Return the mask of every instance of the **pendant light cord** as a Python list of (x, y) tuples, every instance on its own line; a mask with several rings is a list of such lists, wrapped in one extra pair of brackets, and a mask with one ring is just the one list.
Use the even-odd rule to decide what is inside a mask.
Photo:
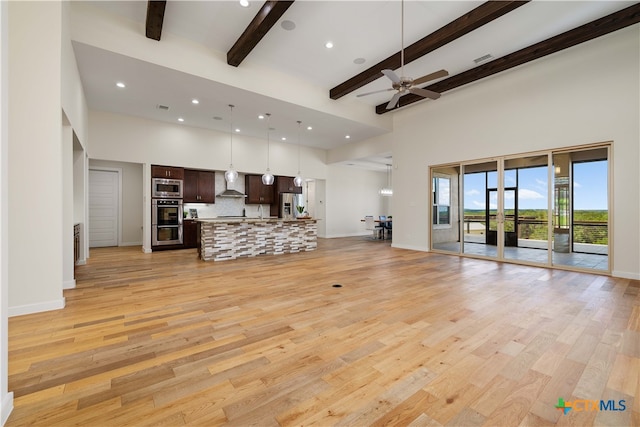
[(298, 125), (298, 176), (300, 173), (300, 131), (301, 121), (299, 120), (297, 121)]
[(233, 111), (234, 105), (230, 104), (229, 103), (230, 111), (230, 165), (234, 164), (233, 163), (233, 115)]
[(269, 163), (270, 157), (270, 118), (271, 114), (270, 113), (266, 113), (267, 119), (267, 143), (268, 141), (267, 150), (267, 170), (269, 170), (269, 166), (270, 162)]
[(401, 78), (404, 78), (404, 0), (401, 0)]

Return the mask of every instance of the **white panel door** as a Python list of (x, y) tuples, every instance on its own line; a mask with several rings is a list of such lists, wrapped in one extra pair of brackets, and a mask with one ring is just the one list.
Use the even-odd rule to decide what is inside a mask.
[(89, 170), (89, 247), (105, 247), (118, 245), (118, 223), (119, 201), (119, 174), (115, 171)]

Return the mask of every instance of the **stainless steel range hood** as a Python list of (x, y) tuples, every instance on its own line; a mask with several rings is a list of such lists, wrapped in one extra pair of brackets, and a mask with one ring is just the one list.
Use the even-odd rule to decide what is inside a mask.
[(241, 192), (234, 189), (230, 189), (228, 183), (226, 183), (226, 190), (216, 196), (216, 197), (231, 198), (245, 198), (248, 196)]

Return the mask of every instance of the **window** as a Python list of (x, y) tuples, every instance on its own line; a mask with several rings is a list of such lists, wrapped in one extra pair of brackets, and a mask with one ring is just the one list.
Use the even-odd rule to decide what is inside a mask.
[(433, 177), (433, 192), (432, 196), (433, 204), (433, 225), (448, 225), (451, 223), (450, 212), (450, 179), (442, 177)]

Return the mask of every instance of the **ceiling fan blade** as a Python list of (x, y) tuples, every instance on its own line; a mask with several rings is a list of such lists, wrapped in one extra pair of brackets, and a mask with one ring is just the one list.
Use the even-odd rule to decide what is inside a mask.
[(393, 88), (389, 88), (387, 89), (379, 90), (366, 93), (356, 95), (356, 97), (361, 97), (373, 94), (378, 93), (389, 91), (395, 90)]
[(438, 99), (441, 95), (440, 93), (420, 88), (410, 88), (409, 91), (414, 94), (424, 97), (432, 99)]
[(386, 109), (393, 109), (397, 105), (399, 100), (401, 96), (401, 92), (397, 92), (392, 98), (389, 102), (386, 107)]
[(445, 70), (444, 69), (426, 75), (414, 80), (413, 83), (414, 85), (418, 85), (426, 82), (432, 80), (443, 77), (447, 76), (450, 74)]
[(387, 69), (380, 71), (394, 83), (400, 83), (401, 80), (393, 70)]

